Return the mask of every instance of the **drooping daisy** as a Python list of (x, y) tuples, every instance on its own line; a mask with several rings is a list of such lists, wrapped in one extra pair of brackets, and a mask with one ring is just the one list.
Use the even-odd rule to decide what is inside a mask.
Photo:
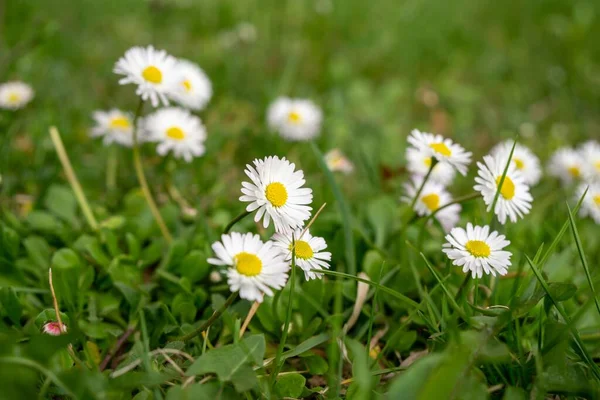
[(578, 201), (583, 195), (587, 188), (586, 195), (582, 202), (580, 209), (580, 216), (585, 217), (589, 216), (597, 223), (595, 224), (600, 224), (600, 183), (593, 183), (589, 184), (583, 183), (578, 186), (576, 195), (574, 200)]
[(104, 145), (109, 145), (113, 143), (117, 143), (123, 146), (131, 147), (133, 143), (133, 129), (132, 120), (129, 114), (123, 112), (117, 109), (113, 109), (109, 111), (95, 111), (92, 116), (96, 124), (91, 131), (91, 137), (103, 137), (103, 141)]
[(238, 200), (251, 203), (245, 208), (249, 212), (257, 210), (254, 220), (258, 222), (264, 215), (263, 226), (268, 228), (271, 218), (274, 223), (276, 232), (288, 232), (293, 229), (302, 227), (305, 221), (310, 218), (310, 212), (312, 208), (308, 206), (312, 201), (312, 190), (308, 188), (303, 188), (305, 181), (303, 171), (299, 170), (295, 171), (295, 165), (284, 158), (280, 159), (276, 156), (270, 156), (263, 159), (254, 160), (254, 166), (247, 165), (245, 172), (252, 182), (242, 182), (242, 195)]
[(279, 132), (282, 137), (291, 141), (304, 141), (309, 140), (317, 136), (320, 132), (322, 117), (322, 112), (314, 103), (309, 100), (299, 99), (292, 99), (285, 97), (280, 97), (271, 104), (267, 112), (267, 120), (271, 129)]
[(287, 281), (287, 274), (289, 266), (280, 250), (275, 247), (273, 241), (262, 242), (259, 235), (250, 233), (243, 234), (235, 232), (222, 236), (220, 241), (213, 243), (212, 248), (217, 258), (208, 258), (208, 263), (215, 265), (225, 265), (231, 267), (226, 271), (231, 292), (239, 291), (241, 298), (251, 301), (262, 302), (263, 295), (273, 296), (273, 289), (280, 289), (284, 287)]
[(331, 253), (322, 251), (327, 248), (327, 244), (323, 238), (312, 236), (308, 230), (302, 235), (303, 228), (299, 228), (290, 233), (283, 234), (278, 232), (272, 238), (275, 242), (275, 246), (279, 248), (285, 256), (286, 261), (291, 262), (292, 258), (292, 246), (293, 238), (295, 241), (295, 256), (296, 265), (300, 267), (304, 272), (306, 280), (322, 278), (323, 274), (316, 271), (324, 269), (329, 269), (329, 262), (331, 259)]
[[(521, 174), (528, 185), (532, 186), (537, 184), (541, 177), (540, 159), (527, 147), (517, 143), (514, 150), (512, 160), (516, 168)], [(497, 145), (491, 150), (490, 154), (494, 156), (499, 155), (502, 157), (508, 158), (513, 145), (513, 140), (508, 140)]]
[(481, 278), (483, 273), (495, 275), (505, 275), (508, 268), (511, 264), (510, 258), (512, 254), (508, 251), (501, 250), (509, 245), (510, 241), (506, 240), (505, 235), (500, 235), (495, 231), (489, 234), (490, 226), (474, 226), (468, 222), (466, 230), (459, 227), (453, 228), (446, 238), (448, 242), (443, 245), (443, 251), (452, 261), (453, 265), (462, 266), (465, 273), (471, 271), (472, 278)]
[(165, 106), (169, 104), (167, 96), (175, 91), (180, 82), (176, 73), (177, 59), (168, 54), (163, 50), (156, 50), (153, 46), (141, 47), (134, 47), (128, 50), (123, 57), (118, 60), (113, 71), (117, 74), (126, 76), (118, 81), (123, 85), (132, 83), (138, 85), (136, 92), (143, 100), (150, 99), (153, 106), (157, 107), (161, 101)]
[[(431, 155), (429, 151), (425, 151), (412, 147), (408, 147), (406, 151), (407, 168), (410, 173), (416, 176), (424, 177), (428, 172), (431, 165)], [(434, 167), (429, 179), (429, 180), (440, 183), (445, 186), (451, 184), (455, 177), (456, 171), (449, 163), (439, 163)]]
[[(59, 322), (49, 322), (45, 324), (44, 324), (42, 328), (42, 332), (49, 335), (54, 336), (58, 336), (62, 334), (67, 332), (67, 326), (64, 324), (60, 324)], [(62, 325), (62, 329), (61, 330), (61, 325)]]
[[(425, 184), (414, 206), (415, 213), (420, 216), (426, 216), (430, 215), (441, 207), (451, 202), (452, 198), (450, 194), (441, 184), (429, 181)], [(440, 223), (446, 232), (450, 231), (457, 224), (461, 207), (459, 204), (453, 204), (441, 210), (435, 214), (435, 217)], [(423, 180), (421, 177), (413, 177), (412, 182), (405, 184), (406, 196), (401, 197), (401, 200), (408, 203), (412, 202)]]
[(354, 166), (352, 162), (347, 158), (345, 156), (340, 149), (335, 148), (326, 153), (324, 157), (327, 167), (333, 172), (341, 172), (345, 174), (349, 174), (353, 172)]
[(0, 108), (14, 110), (22, 108), (34, 98), (34, 92), (32, 88), (24, 82), (18, 81), (10, 81), (0, 85)]
[(205, 151), (204, 142), (206, 138), (206, 131), (199, 117), (193, 115), (187, 110), (175, 107), (169, 107), (157, 110), (145, 118), (142, 123), (148, 141), (158, 142), (157, 153), (164, 157), (170, 150), (176, 158), (183, 158), (186, 162), (190, 162), (195, 157), (201, 156)]
[(176, 72), (178, 79), (178, 84), (169, 97), (184, 107), (196, 110), (202, 110), (209, 101), (213, 94), (211, 81), (202, 69), (196, 64), (184, 59), (179, 59), (176, 68)]
[(507, 217), (513, 222), (529, 213), (533, 199), (529, 191), (529, 187), (525, 182), (523, 177), (516, 168), (514, 163), (510, 164), (500, 190), (499, 186), (508, 158), (501, 155), (497, 156), (492, 156), (488, 155), (484, 157), (484, 163), (478, 162), (478, 176), (475, 178), (476, 184), (473, 189), (480, 192), (486, 205), (488, 205), (487, 212), (491, 209), (495, 197), (498, 190), (500, 191), (494, 212), (498, 217), (500, 223), (505, 224)]
[(461, 146), (455, 143), (451, 140), (442, 136), (424, 132), (414, 129), (407, 139), (409, 143), (417, 149), (423, 151), (430, 157), (434, 157), (442, 163), (449, 164), (458, 170), (463, 176), (466, 175), (468, 165), (470, 165), (472, 153), (467, 151)]
[(562, 181), (563, 184), (567, 185), (582, 178), (584, 167), (583, 156), (575, 150), (570, 148), (560, 148), (552, 156), (548, 164), (548, 168), (549, 174), (558, 178)]
[(600, 143), (594, 140), (589, 140), (591, 141), (586, 142), (581, 146), (580, 151), (583, 158), (583, 176), (586, 181), (600, 183)]

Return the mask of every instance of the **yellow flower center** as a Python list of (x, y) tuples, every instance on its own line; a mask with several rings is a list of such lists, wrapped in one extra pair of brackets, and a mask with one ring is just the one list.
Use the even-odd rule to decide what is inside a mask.
[(432, 193), (426, 195), (421, 198), (421, 200), (430, 211), (434, 211), (438, 209), (439, 207), (440, 197), (436, 193)]
[(236, 269), (240, 274), (251, 277), (260, 274), (262, 267), (262, 263), (261, 259), (254, 254), (249, 253), (245, 252), (241, 252), (234, 256), (235, 263), (236, 265)]
[(278, 182), (274, 182), (269, 184), (266, 188), (265, 195), (268, 201), (275, 207), (281, 207), (286, 204), (288, 198), (288, 194), (286, 189), (284, 185)]
[[(512, 180), (507, 176), (506, 175), (502, 185), (503, 186), (499, 189), (502, 195), (505, 199), (510, 200), (514, 197), (515, 193), (515, 186)], [(496, 184), (499, 185), (501, 180), (501, 177), (497, 177), (496, 180)]]
[(600, 171), (600, 161), (596, 161), (595, 164), (594, 163), (596, 169)]
[(465, 244), (466, 249), (469, 253), (475, 257), (489, 257), (491, 253), (491, 250), (489, 246), (486, 242), (478, 240), (470, 240)]
[(129, 121), (128, 118), (127, 118), (123, 116), (119, 116), (121, 117), (116, 117), (111, 120), (110, 125), (111, 128), (124, 131), (129, 129), (131, 126)]
[(572, 177), (577, 178), (579, 177), (581, 173), (580, 169), (576, 166), (572, 166), (568, 168), (568, 172), (570, 173)]
[(290, 123), (297, 124), (301, 122), (301, 118), (300, 114), (294, 111), (293, 111), (288, 114), (288, 120)]
[(178, 127), (173, 126), (167, 129), (166, 134), (169, 138), (171, 138), (175, 140), (183, 140), (185, 137), (185, 133)]
[(431, 157), (428, 157), (423, 160), (423, 161), (425, 165), (425, 166), (430, 167), (431, 165)]
[(10, 93), (8, 97), (8, 102), (11, 103), (15, 103), (19, 102), (20, 98), (19, 94), (12, 92), (14, 93)]
[(190, 92), (192, 90), (192, 86), (190, 81), (186, 79), (186, 80), (183, 81), (182, 84), (184, 87), (186, 91), (186, 92)]
[(599, 208), (600, 206), (600, 195), (595, 195), (593, 199), (595, 203)]
[(513, 162), (514, 162), (517, 169), (522, 170), (524, 167), (524, 163), (521, 159), (517, 158), (513, 158)]
[[(296, 257), (305, 260), (312, 258), (314, 253), (312, 249), (308, 243), (306, 241), (298, 240), (299, 241), (295, 241), (295, 251)], [(291, 252), (292, 248), (292, 244), (290, 244), (289, 249)]]
[(429, 145), (434, 151), (447, 157), (451, 156), (452, 152), (451, 151), (444, 143), (440, 142), (441, 143), (433, 143)]
[(161, 83), (162, 81), (162, 72), (157, 68), (153, 66), (148, 66), (143, 70), (142, 75), (145, 80), (152, 83), (157, 84)]

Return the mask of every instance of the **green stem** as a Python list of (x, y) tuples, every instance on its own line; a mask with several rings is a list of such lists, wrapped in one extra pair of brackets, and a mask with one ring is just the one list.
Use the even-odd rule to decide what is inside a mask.
[(489, 224), (493, 230), (495, 219), (495, 207), (499, 198), (506, 176), (512, 160), (513, 155), (517, 142), (518, 141), (514, 140), (508, 159), (499, 182), (498, 183), (496, 193), (493, 201), (490, 208), (491, 212), (491, 216)]
[(247, 216), (251, 214), (251, 212), (247, 211), (245, 211), (239, 215), (232, 220), (225, 228), (223, 232), (223, 234), (227, 234), (235, 224), (243, 219)]
[(171, 341), (187, 341), (195, 337), (200, 334), (211, 326), (223, 313), (234, 301), (237, 298), (238, 292), (232, 292), (229, 297), (221, 307), (214, 312), (208, 320), (203, 323), (200, 327), (193, 331), (181, 337), (177, 338)]
[(75, 174), (60, 136), (60, 134), (56, 127), (52, 126), (49, 130), (51, 139), (53, 143), (67, 178), (85, 217), (89, 226), (95, 231), (98, 230), (98, 224), (93, 214), (80, 184)]
[(421, 193), (430, 177), (435, 166), (437, 165), (438, 161), (435, 157), (431, 157), (431, 164), (427, 173), (423, 179), (423, 180), (414, 197), (411, 202), (410, 206), (410, 210), (414, 210), (413, 209)]
[(144, 105), (144, 101), (140, 99), (140, 102), (136, 111), (133, 122), (133, 154), (134, 166), (139, 183), (146, 200), (163, 236), (169, 244), (173, 239), (161, 215), (155, 202), (146, 179), (144, 172), (139, 148), (138, 137), (138, 120), (141, 114)]
[(117, 178), (118, 162), (118, 148), (114, 144), (109, 147), (109, 152), (107, 160), (106, 177), (106, 182), (107, 190), (110, 191), (114, 190), (116, 187)]

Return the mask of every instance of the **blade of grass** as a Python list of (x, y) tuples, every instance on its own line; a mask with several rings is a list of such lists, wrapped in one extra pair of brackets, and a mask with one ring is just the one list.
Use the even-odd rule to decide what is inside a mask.
[(4, 357), (0, 357), (0, 363), (19, 365), (29, 367), (34, 369), (38, 371), (50, 379), (56, 385), (62, 389), (67, 395), (75, 399), (80, 398), (74, 394), (54, 373), (38, 363), (32, 360), (22, 358), (18, 357), (6, 356)]
[(494, 199), (489, 210), (491, 210), (491, 217), (489, 225), (492, 226), (492, 231), (495, 221), (496, 221), (495, 216), (495, 208), (501, 192), (510, 164), (512, 160), (513, 155), (517, 142), (518, 141), (514, 140), (508, 159), (499, 182), (497, 186), (496, 195), (495, 193)]

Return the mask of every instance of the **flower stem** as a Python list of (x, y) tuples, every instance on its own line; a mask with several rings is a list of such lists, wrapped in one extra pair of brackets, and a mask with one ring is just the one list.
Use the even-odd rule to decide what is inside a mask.
[(160, 229), (163, 236), (169, 244), (173, 239), (162, 217), (154, 200), (145, 176), (141, 159), (138, 142), (138, 125), (137, 123), (142, 111), (145, 102), (141, 99), (136, 111), (133, 122), (133, 154), (134, 166), (139, 184), (145, 197), (149, 207)]
[(208, 329), (223, 313), (233, 302), (237, 298), (238, 292), (232, 292), (229, 297), (221, 307), (214, 312), (208, 320), (203, 323), (200, 327), (193, 331), (181, 337), (175, 339), (175, 341), (187, 341), (197, 336)]
[(225, 228), (223, 232), (223, 234), (227, 234), (230, 230), (235, 224), (243, 219), (247, 216), (251, 214), (251, 212), (247, 211), (245, 211), (239, 215), (232, 220)]
[(410, 210), (414, 210), (413, 209), (425, 185), (429, 179), (435, 166), (437, 165), (438, 161), (435, 157), (431, 157), (431, 164), (427, 173), (424, 178), (413, 199), (410, 205)]
[(86, 219), (88, 224), (94, 231), (98, 230), (98, 225), (80, 184), (75, 174), (60, 136), (60, 134), (56, 127), (52, 126), (49, 130), (50, 136), (67, 178), (72, 189)]

